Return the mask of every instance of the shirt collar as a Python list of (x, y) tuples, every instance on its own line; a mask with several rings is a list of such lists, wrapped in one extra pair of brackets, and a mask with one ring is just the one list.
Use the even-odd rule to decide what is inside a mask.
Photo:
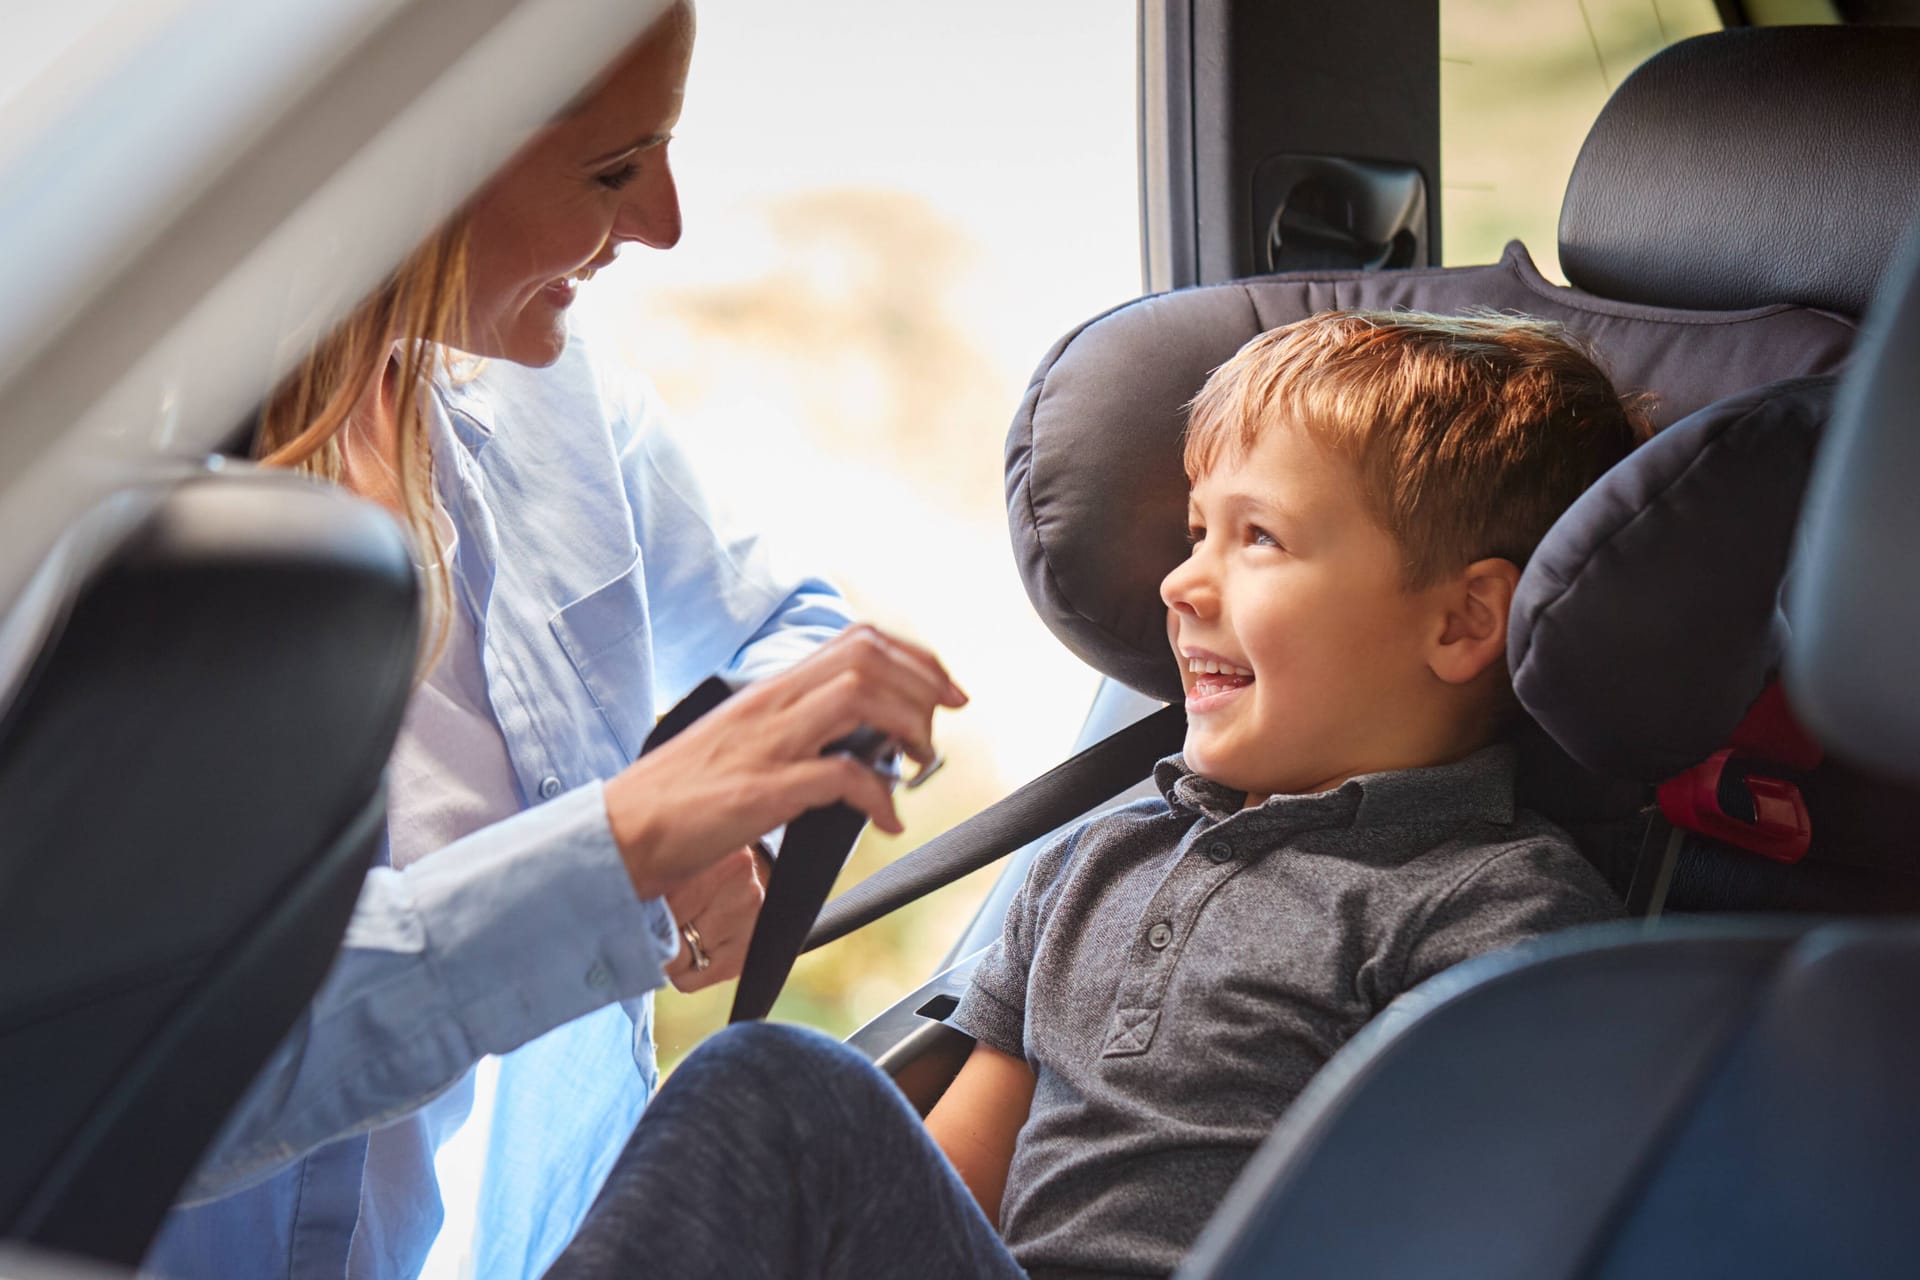
[(492, 438), (494, 431), (494, 407), (484, 388), (480, 377), (476, 375), (449, 384), (436, 381), (434, 387), (447, 411), (453, 433), (470, 454), (478, 454)]
[(1254, 826), (1286, 834), (1334, 826), (1451, 825), (1470, 819), (1505, 825), (1513, 821), (1515, 756), (1511, 746), (1498, 742), (1451, 763), (1415, 769), (1385, 771), (1360, 775), (1326, 792), (1302, 795), (1275, 795), (1254, 810), (1243, 810), (1245, 794), (1191, 771), (1179, 755), (1164, 758), (1155, 767), (1154, 780), (1170, 807), (1220, 823), (1246, 813)]

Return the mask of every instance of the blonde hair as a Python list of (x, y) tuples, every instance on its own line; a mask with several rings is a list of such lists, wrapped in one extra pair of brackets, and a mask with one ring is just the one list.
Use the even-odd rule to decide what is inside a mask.
[(1592, 351), (1555, 322), (1483, 311), (1454, 317), (1415, 312), (1329, 311), (1260, 335), (1214, 372), (1192, 404), (1184, 460), (1190, 482), (1209, 472), (1224, 456), (1245, 456), (1265, 431), (1279, 424), (1296, 426), (1355, 467), (1364, 504), (1405, 553), (1404, 583), (1410, 590), (1428, 586), (1480, 558), (1501, 557), (1523, 566), (1559, 514), (1612, 465), (1652, 434), (1643, 396), (1619, 396)]
[(382, 285), (307, 354), (262, 407), (253, 455), (266, 465), (291, 468), (336, 483), (342, 482), (345, 462), (341, 434), (358, 399), (398, 352), (395, 417), (398, 439), (397, 482), (401, 516), (426, 566), (421, 578), (425, 622), (418, 671), (422, 676), (438, 658), (450, 619), (451, 582), (446, 548), (435, 518), (433, 456), (424, 397), (431, 394), (429, 379), (450, 375), (452, 361), (464, 338), (468, 235), (464, 219), (457, 218), (429, 237)]

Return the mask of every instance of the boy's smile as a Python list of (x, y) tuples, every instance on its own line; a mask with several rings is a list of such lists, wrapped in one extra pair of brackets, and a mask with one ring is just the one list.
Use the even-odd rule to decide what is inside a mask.
[(1425, 659), (1441, 624), (1428, 593), (1403, 589), (1405, 555), (1363, 505), (1355, 473), (1297, 426), (1276, 423), (1242, 457), (1224, 457), (1193, 485), (1190, 507), (1191, 556), (1161, 584), (1169, 612), (1169, 637), (1181, 665), (1189, 723), (1184, 753), (1188, 767), (1253, 796), (1326, 790), (1360, 773), (1427, 763), (1414, 739), (1438, 684)]

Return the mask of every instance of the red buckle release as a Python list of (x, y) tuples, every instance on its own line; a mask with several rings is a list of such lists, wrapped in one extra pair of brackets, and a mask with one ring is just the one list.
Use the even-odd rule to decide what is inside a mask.
[[(1703, 762), (1660, 785), (1656, 794), (1663, 814), (1672, 824), (1783, 863), (1797, 863), (1809, 849), (1812, 821), (1798, 785), (1780, 778), (1747, 771), (1736, 764), (1732, 777), (1727, 774), (1736, 752), (1724, 748)], [(1752, 820), (1728, 813), (1722, 799), (1730, 788), (1736, 801), (1742, 796), (1751, 800)]]

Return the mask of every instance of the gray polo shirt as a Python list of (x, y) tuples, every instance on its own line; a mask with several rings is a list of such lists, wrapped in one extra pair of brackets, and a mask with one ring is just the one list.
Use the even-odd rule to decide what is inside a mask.
[(1038, 1088), (1012, 1162), (999, 1225), (1017, 1260), (1030, 1269), (1157, 1275), (1170, 1273), (1276, 1119), (1338, 1047), (1399, 994), (1462, 959), (1536, 934), (1620, 914), (1613, 894), (1558, 827), (1514, 806), (1512, 751), (1495, 745), (1450, 765), (1361, 776), (1325, 794), (1277, 797), (1246, 810), (1243, 795), (1188, 771), (1177, 756), (1160, 762), (1155, 775), (1163, 799), (1142, 801), (1091, 822), (1041, 854), (1009, 910), (1002, 937), (985, 955), (952, 1021), (979, 1040), (1029, 1061)]

